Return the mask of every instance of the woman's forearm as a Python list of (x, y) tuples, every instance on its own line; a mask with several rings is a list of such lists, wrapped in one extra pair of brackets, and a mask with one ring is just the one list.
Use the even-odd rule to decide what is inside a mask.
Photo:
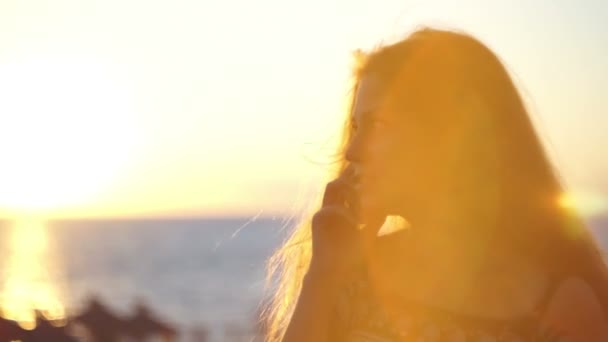
[(309, 272), (305, 276), (300, 294), (293, 314), (284, 336), (282, 342), (326, 341), (329, 335), (331, 317), (336, 300), (336, 296), (338, 288), (338, 283), (322, 273), (314, 272)]

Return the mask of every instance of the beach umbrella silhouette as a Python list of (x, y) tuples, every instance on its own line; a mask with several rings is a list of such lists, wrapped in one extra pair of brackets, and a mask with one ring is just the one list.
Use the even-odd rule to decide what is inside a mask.
[(20, 327), (17, 322), (0, 317), (0, 342), (9, 342), (18, 340), (22, 339), (25, 332), (25, 330)]
[(68, 334), (65, 326), (61, 327), (59, 326), (55, 326), (49, 321), (38, 311), (36, 311), (36, 328), (30, 331), (25, 331), (23, 336), (21, 340), (23, 342), (45, 342), (49, 341), (58, 342), (76, 342), (77, 340), (73, 337)]
[(136, 341), (145, 341), (147, 338), (160, 335), (165, 341), (169, 342), (174, 340), (177, 334), (175, 329), (166, 323), (162, 322), (151, 314), (150, 310), (144, 303), (138, 303), (135, 309), (134, 315), (126, 321), (128, 334)]
[(87, 329), (94, 341), (99, 342), (112, 342), (119, 341), (119, 338), (125, 333), (125, 322), (121, 319), (109, 311), (100, 301), (95, 298), (92, 298), (84, 312), (79, 315), (74, 317), (72, 321), (82, 324)]

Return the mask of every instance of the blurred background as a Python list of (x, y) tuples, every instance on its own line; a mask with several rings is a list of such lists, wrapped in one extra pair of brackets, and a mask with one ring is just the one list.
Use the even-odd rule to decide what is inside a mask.
[(0, 253), (0, 305), (2, 316), (30, 330), (36, 325), (35, 309), (57, 323), (101, 308), (121, 319), (153, 318), (161, 331), (179, 341), (245, 341), (256, 336), (256, 311), (263, 296), (265, 259), (306, 212), (312, 199), (323, 189), (348, 97), (353, 51), (397, 40), (421, 24), (463, 30), (477, 36), (500, 56), (520, 88), (547, 149), (569, 190), (566, 204), (578, 207), (603, 247), (608, 247), (608, 136), (608, 99), (604, 91), (608, 72), (608, 3), (604, 1), (464, 1), (352, 0), (348, 1), (208, 0), (143, 1), (3, 0), (0, 4)]

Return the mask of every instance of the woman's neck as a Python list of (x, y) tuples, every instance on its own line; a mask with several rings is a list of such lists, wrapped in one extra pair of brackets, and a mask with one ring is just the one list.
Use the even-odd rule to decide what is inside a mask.
[(496, 205), (490, 204), (472, 205), (471, 202), (464, 201), (456, 204), (437, 205), (435, 210), (426, 212), (418, 211), (418, 215), (414, 215), (409, 218), (405, 216), (411, 226), (406, 238), (412, 242), (407, 245), (413, 250), (406, 252), (408, 257), (417, 259), (429, 273), (439, 272), (464, 279), (476, 279), (483, 274), (496, 270), (508, 258), (510, 247), (497, 238), (497, 231), (506, 227), (501, 227), (500, 216)]

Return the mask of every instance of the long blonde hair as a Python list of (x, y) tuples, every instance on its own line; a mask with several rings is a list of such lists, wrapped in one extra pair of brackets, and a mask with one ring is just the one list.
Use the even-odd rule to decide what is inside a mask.
[[(496, 213), (496, 221), (503, 223), (498, 227), (479, 227), (479, 229), (495, 229), (493, 242), (512, 246), (522, 253), (538, 261), (552, 277), (578, 276), (587, 281), (597, 293), (604, 308), (608, 308), (608, 277), (602, 257), (593, 238), (573, 209), (560, 206), (559, 199), (565, 193), (558, 176), (545, 153), (521, 97), (503, 65), (493, 52), (483, 44), (469, 35), (455, 32), (425, 28), (417, 31), (395, 44), (384, 46), (369, 54), (357, 56), (360, 62), (354, 72), (355, 84), (365, 75), (372, 73), (380, 78), (398, 110), (402, 107), (416, 107), (413, 112), (425, 114), (416, 118), (431, 128), (428, 133), (439, 136), (464, 115), (474, 115), (473, 120), (485, 120), (491, 123), (490, 135), (480, 138), (489, 140), (489, 155), (501, 165), (497, 176), (479, 179), (478, 187), (499, 185), (499, 209)], [(311, 256), (311, 220), (306, 217), (268, 262), (268, 279), (274, 293), (272, 300), (264, 312), (267, 341), (280, 341), (293, 312)], [(347, 166), (344, 154), (352, 135), (349, 115), (344, 125), (341, 144), (337, 152), (340, 157), (332, 173), (334, 177)], [(402, 94), (408, 94), (406, 102)]]

